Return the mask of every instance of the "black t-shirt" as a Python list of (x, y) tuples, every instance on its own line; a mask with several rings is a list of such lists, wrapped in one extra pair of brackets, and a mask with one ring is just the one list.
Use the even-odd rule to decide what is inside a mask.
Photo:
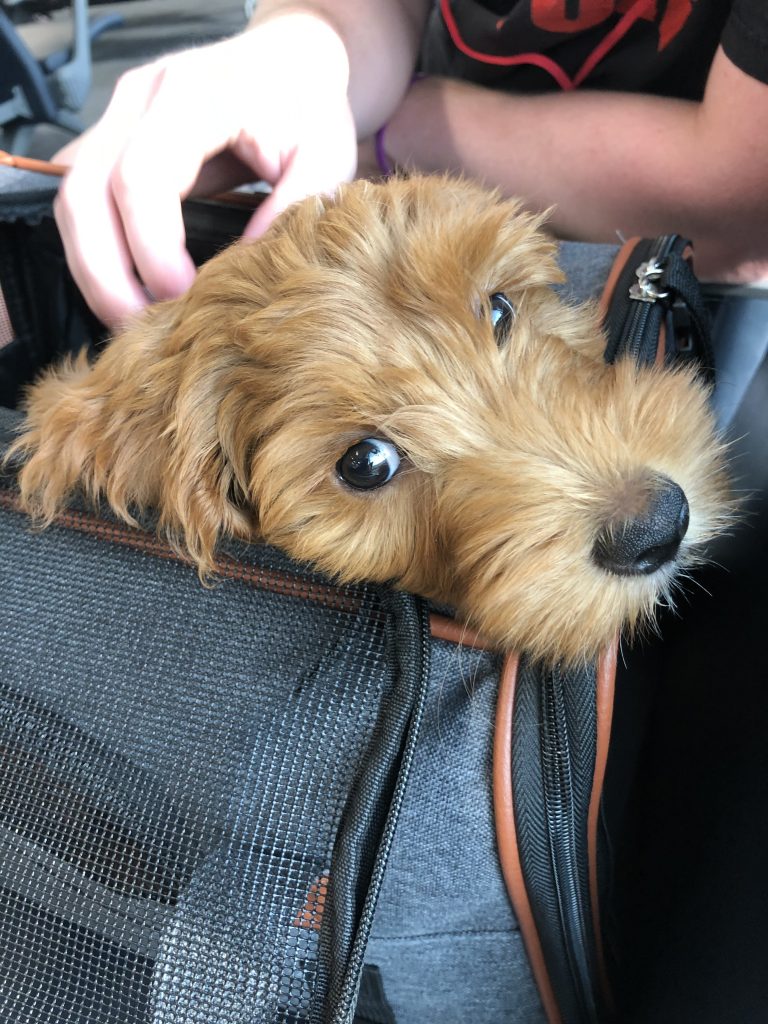
[(721, 42), (729, 59), (747, 74), (768, 84), (768, 0), (483, 0), (440, 0), (431, 15), (422, 56), (422, 68), (426, 73), (470, 80), (490, 87), (515, 92), (541, 92), (573, 87), (638, 92), (700, 100), (716, 48)]

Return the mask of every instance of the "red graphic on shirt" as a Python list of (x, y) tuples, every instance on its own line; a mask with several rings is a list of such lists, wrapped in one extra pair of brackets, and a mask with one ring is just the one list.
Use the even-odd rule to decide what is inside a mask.
[[(663, 50), (684, 26), (692, 11), (694, 0), (668, 0), (660, 5), (658, 0), (530, 0), (532, 22), (537, 28), (554, 33), (577, 33), (600, 24), (616, 14), (626, 14), (633, 12), (637, 18), (652, 22), (658, 22), (659, 34), (659, 51)], [(659, 19), (659, 6), (663, 7), (663, 13)]]
[(615, 12), (617, 5), (616, 0), (580, 0), (577, 6), (568, 0), (531, 0), (531, 19), (534, 25), (542, 30), (555, 33), (580, 32), (604, 22)]

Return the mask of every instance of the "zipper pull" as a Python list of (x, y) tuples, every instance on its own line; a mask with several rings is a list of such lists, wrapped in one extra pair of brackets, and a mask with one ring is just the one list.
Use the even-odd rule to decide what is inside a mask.
[(630, 299), (647, 303), (652, 303), (669, 297), (669, 291), (660, 291), (659, 282), (664, 273), (665, 268), (663, 264), (658, 258), (654, 257), (638, 266), (635, 272), (638, 281), (630, 286), (628, 294)]

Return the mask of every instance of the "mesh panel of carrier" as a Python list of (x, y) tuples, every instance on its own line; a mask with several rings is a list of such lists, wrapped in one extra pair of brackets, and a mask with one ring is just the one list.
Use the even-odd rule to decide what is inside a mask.
[(5, 1024), (197, 1024), (347, 1020), (353, 1007), (364, 946), (418, 721), (423, 674), (424, 622), (416, 601), (375, 588), (339, 588), (297, 569), (268, 548), (233, 550), (221, 560), (221, 578), (208, 589), (155, 538), (77, 508), (47, 532), (34, 532), (15, 508), (13, 481), (7, 477), (0, 491), (0, 580), (3, 607), (0, 663), (0, 1019)]

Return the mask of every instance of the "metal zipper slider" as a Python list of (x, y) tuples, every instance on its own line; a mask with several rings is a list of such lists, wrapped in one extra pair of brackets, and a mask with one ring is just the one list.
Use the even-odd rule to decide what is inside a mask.
[(660, 291), (658, 283), (664, 272), (664, 265), (655, 257), (638, 265), (635, 273), (638, 280), (629, 289), (629, 299), (649, 303), (669, 297), (669, 291)]

